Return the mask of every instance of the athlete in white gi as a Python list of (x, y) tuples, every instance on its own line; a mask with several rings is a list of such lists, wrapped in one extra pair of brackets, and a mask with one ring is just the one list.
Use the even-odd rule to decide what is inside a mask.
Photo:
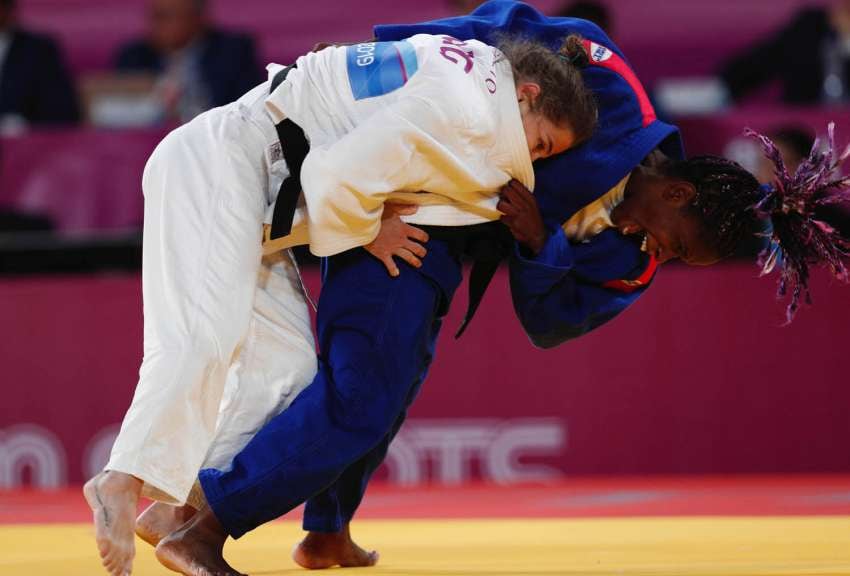
[[(510, 63), (496, 49), (476, 41), (460, 42), (449, 37), (418, 35), (405, 41), (333, 48), (301, 57), (286, 79), (269, 95), (270, 82), (260, 85), (234, 103), (205, 113), (168, 135), (153, 153), (144, 171), (145, 217), (143, 261), (144, 358), (136, 391), (104, 472), (87, 483), (84, 493), (94, 512), (98, 549), (110, 574), (130, 574), (134, 553), (133, 530), (138, 494), (169, 503), (184, 504), (201, 467), (222, 467), (270, 417), (282, 410), (315, 375), (316, 359), (306, 300), (294, 261), (283, 248), (309, 242), (312, 252), (323, 257), (363, 245), (390, 263), (393, 254), (415, 262), (425, 249), (409, 239), (422, 231), (396, 226), (393, 238), (378, 238), (385, 201), (396, 201), (420, 206), (406, 221), (425, 225), (464, 225), (499, 219), (497, 191), (513, 177), (533, 189), (532, 160), (565, 151), (576, 141), (570, 126), (558, 126), (531, 109), (541, 87), (533, 82), (515, 82)], [(303, 193), (290, 236), (270, 241), (267, 232), (279, 185), (288, 173), (274, 124), (288, 117), (303, 129), (311, 145), (301, 171)], [(271, 65), (271, 77), (281, 68)]]

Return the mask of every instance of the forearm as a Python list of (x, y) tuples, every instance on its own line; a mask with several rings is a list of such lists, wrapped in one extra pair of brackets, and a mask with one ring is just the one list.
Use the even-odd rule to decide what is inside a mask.
[(510, 261), (510, 277), (513, 305), (520, 322), (534, 345), (541, 348), (551, 348), (587, 333), (612, 319), (639, 297), (640, 291), (632, 293), (621, 293), (583, 279), (577, 272), (579, 268), (574, 250), (561, 228), (547, 238), (543, 250), (535, 256), (523, 255), (518, 249)]

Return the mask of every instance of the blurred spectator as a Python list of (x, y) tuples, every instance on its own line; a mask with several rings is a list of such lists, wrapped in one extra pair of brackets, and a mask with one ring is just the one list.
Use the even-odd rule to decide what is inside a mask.
[(834, 0), (832, 6), (804, 9), (792, 21), (770, 37), (752, 47), (726, 64), (720, 73), (734, 99), (738, 100), (754, 90), (774, 80), (780, 80), (782, 88), (782, 101), (793, 104), (850, 103), (850, 0)]
[[(796, 171), (802, 161), (809, 156), (815, 139), (814, 134), (807, 128), (795, 126), (784, 126), (767, 133), (779, 150), (788, 171), (792, 174)], [(756, 175), (761, 183), (766, 183), (774, 182), (773, 165), (763, 154), (759, 154), (759, 164)]]
[(557, 16), (578, 18), (590, 21), (598, 25), (607, 35), (613, 39), (613, 20), (607, 6), (603, 3), (590, 0), (578, 0), (569, 3), (564, 6), (558, 11)]
[(71, 124), (79, 121), (79, 110), (77, 96), (70, 76), (65, 68), (57, 43), (50, 37), (23, 29), (16, 24), (15, 0), (0, 0), (0, 131), (9, 132), (29, 125)]
[(147, 38), (132, 42), (121, 49), (115, 67), (122, 72), (151, 73), (157, 76), (157, 93), (168, 118), (185, 121), (210, 108), (234, 101), (264, 79), (258, 66), (254, 41), (247, 35), (223, 31), (209, 25), (206, 0), (151, 0), (149, 10), (149, 30)]

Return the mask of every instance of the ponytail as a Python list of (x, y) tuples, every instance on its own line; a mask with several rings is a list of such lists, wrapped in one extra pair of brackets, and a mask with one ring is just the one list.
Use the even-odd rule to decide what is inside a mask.
[(850, 155), (850, 145), (840, 155), (836, 149), (834, 135), (834, 123), (829, 123), (826, 149), (820, 152), (817, 140), (807, 159), (803, 161), (794, 174), (789, 173), (775, 144), (768, 137), (747, 129), (746, 134), (759, 141), (767, 158), (774, 164), (774, 183), (764, 188), (762, 198), (751, 208), (758, 216), (770, 219), (772, 224), (771, 245), (759, 256), (762, 274), (769, 274), (778, 264), (781, 269), (778, 292), (781, 297), (790, 292), (790, 302), (786, 311), (789, 323), (798, 309), (801, 296), (809, 304), (811, 300), (808, 287), (810, 266), (821, 265), (827, 267), (836, 278), (845, 282), (850, 281), (847, 260), (850, 255), (850, 237), (816, 216), (817, 208), (840, 203), (850, 206), (850, 177), (841, 177), (840, 166)]

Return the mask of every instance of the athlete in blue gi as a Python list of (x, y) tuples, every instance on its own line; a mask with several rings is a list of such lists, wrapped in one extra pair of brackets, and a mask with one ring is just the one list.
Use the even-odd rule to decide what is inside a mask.
[[(535, 165), (535, 195), (514, 181), (504, 189), (499, 208), (517, 243), (510, 247), (510, 279), (516, 313), (535, 345), (549, 348), (601, 326), (636, 301), (650, 283), (658, 263), (677, 257), (691, 264), (706, 265), (727, 256), (756, 219), (751, 207), (760, 193), (755, 177), (731, 162), (709, 156), (685, 161), (678, 129), (658, 120), (646, 93), (620, 51), (597, 26), (582, 20), (546, 17), (527, 5), (507, 0), (491, 0), (470, 15), (411, 26), (379, 26), (374, 30), (379, 42), (402, 39), (418, 33), (445, 34), (461, 40), (474, 38), (493, 43), (499, 33), (522, 34), (557, 47), (568, 34), (580, 34), (589, 58), (582, 76), (597, 98), (600, 119), (594, 137), (579, 148)], [(370, 476), (379, 465), (428, 371), (442, 318), (461, 279), (460, 255), (481, 259), (480, 247), (494, 244), (492, 229), (476, 232), (442, 235), (431, 227), (427, 254), (418, 270), (402, 264), (399, 277), (389, 278), (380, 262), (359, 248), (324, 261), (324, 285), (319, 303), (318, 334), (322, 352), (318, 376), (293, 404), (261, 430), (226, 470), (203, 470), (199, 478), (208, 507), (158, 545), (157, 556), (171, 568), (190, 574), (238, 574), (223, 561), (222, 550), (226, 536), (237, 537), (307, 501), (303, 527), (312, 533), (296, 552), (296, 560), (306, 567), (373, 564), (377, 558), (352, 544), (347, 527), (361, 501)]]

